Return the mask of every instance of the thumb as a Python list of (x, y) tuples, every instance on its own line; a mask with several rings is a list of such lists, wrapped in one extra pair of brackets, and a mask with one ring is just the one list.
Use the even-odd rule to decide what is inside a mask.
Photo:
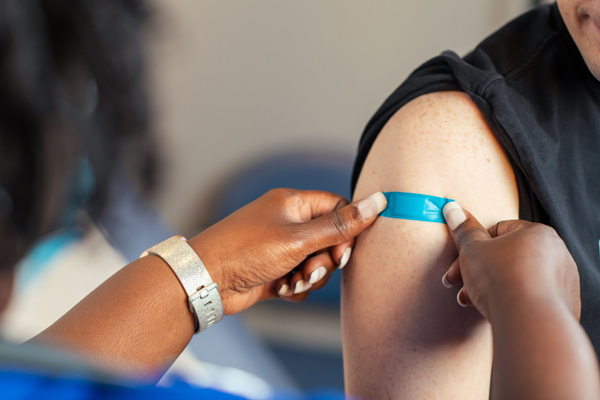
[(490, 239), (491, 237), (489, 233), (479, 222), (476, 218), (467, 211), (465, 211), (455, 202), (449, 202), (443, 207), (442, 212), (450, 232), (450, 234), (458, 250), (459, 254), (466, 244), (474, 241)]
[(304, 233), (304, 244), (309, 252), (313, 252), (346, 242), (354, 238), (373, 223), (377, 217), (387, 206), (387, 201), (382, 192), (378, 192), (359, 201), (350, 204), (302, 224)]

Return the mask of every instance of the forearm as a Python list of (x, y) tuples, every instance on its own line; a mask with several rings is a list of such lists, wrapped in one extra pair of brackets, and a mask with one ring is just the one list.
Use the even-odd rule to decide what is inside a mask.
[(518, 301), (510, 299), (497, 302), (490, 310), (494, 342), (493, 389), (493, 400), (511, 399), (600, 399), (600, 376), (595, 353), (587, 336), (567, 307), (556, 299), (539, 297), (537, 298)]
[(94, 363), (113, 372), (141, 375), (146, 375), (150, 378), (159, 378), (180, 354), (192, 338), (194, 327), (193, 317), (188, 308), (186, 295), (181, 285), (167, 264), (157, 257), (151, 256), (137, 260), (126, 266), (101, 285), (55, 323), (32, 340), (80, 354)]
[[(355, 204), (343, 206), (347, 201), (339, 195), (318, 191), (297, 191), (289, 189), (277, 189), (269, 192), (188, 241), (205, 265), (212, 281), (218, 285), (224, 314), (234, 314), (247, 308), (259, 301), (277, 297), (290, 271), (303, 264), (326, 262), (332, 271), (335, 264), (339, 264), (343, 253), (357, 235), (373, 223), (385, 206), (385, 199), (381, 193), (376, 193)], [(53, 344), (81, 354), (115, 372), (128, 372), (160, 377), (187, 345), (192, 337), (195, 323), (188, 307), (187, 294), (174, 273), (161, 258), (151, 255), (129, 264), (89, 295), (58, 321), (34, 339), (38, 342)], [(287, 298), (301, 301), (308, 293), (296, 293)]]

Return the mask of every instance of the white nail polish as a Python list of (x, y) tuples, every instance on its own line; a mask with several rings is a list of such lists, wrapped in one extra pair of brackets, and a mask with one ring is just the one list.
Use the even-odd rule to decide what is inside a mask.
[(460, 206), (455, 202), (453, 201), (448, 203), (443, 207), (442, 212), (448, 226), (452, 230), (454, 230), (461, 224), (466, 220), (466, 216), (464, 212)]
[(321, 266), (316, 270), (312, 272), (310, 277), (309, 284), (314, 284), (320, 280), (325, 276), (327, 271), (325, 267)]
[(339, 265), (338, 268), (341, 269), (345, 267), (349, 260), (351, 255), (352, 248), (350, 247), (344, 251), (344, 252)]
[(358, 209), (359, 213), (364, 220), (368, 220), (373, 218), (383, 211), (387, 206), (387, 200), (381, 191), (373, 194), (358, 202), (356, 206)]
[(297, 294), (302, 293), (308, 290), (312, 287), (312, 284), (308, 283), (303, 280), (301, 280), (297, 282), (294, 290), (294, 294)]
[(288, 285), (286, 284), (284, 284), (279, 290), (278, 294), (281, 296), (289, 296), (290, 294), (290, 289)]
[(467, 307), (467, 304), (462, 301), (461, 296), (463, 289), (462, 289), (458, 292), (457, 296), (457, 300), (458, 304), (462, 307)]
[(447, 276), (448, 272), (447, 272), (443, 275), (442, 280), (442, 282), (445, 287), (447, 288), (451, 288), (454, 286), (448, 281)]

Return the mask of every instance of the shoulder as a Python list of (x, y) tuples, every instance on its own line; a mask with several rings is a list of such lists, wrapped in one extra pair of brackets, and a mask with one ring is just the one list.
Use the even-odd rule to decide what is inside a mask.
[(556, 4), (536, 7), (512, 20), (485, 39), (469, 54), (465, 57), (465, 61), (474, 66), (483, 70), (496, 72), (508, 78), (518, 74), (527, 66), (537, 62), (542, 59), (547, 51), (553, 47), (566, 30), (558, 11)]
[(465, 93), (454, 91), (432, 93), (418, 97), (397, 111), (381, 131), (369, 153), (357, 184), (356, 199), (376, 190), (414, 192), (453, 198), (468, 208), (473, 199), (481, 199), (494, 192), (499, 206), (512, 208), (510, 214), (518, 213), (518, 192), (511, 164), (504, 150), (487, 123), (483, 114)]

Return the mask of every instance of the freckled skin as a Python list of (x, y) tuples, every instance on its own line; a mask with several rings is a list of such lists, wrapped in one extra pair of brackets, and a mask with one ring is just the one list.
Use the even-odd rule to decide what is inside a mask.
[[(488, 325), (473, 308), (465, 309), (458, 306), (455, 299), (458, 290), (444, 288), (440, 279), (457, 255), (444, 224), (379, 218), (374, 225), (357, 238), (350, 264), (345, 268), (342, 289), (342, 317), (346, 389), (349, 395), (367, 399), (420, 399), (424, 398), (457, 399), (488, 399), (491, 363), (491, 337)], [(403, 107), (387, 124), (377, 139), (366, 161), (357, 185), (355, 197), (360, 198), (375, 191), (405, 191), (453, 198), (476, 215), (484, 225), (490, 226), (502, 219), (518, 218), (518, 196), (515, 179), (510, 164), (479, 111), (466, 95), (458, 92), (441, 92), (420, 97)]]

